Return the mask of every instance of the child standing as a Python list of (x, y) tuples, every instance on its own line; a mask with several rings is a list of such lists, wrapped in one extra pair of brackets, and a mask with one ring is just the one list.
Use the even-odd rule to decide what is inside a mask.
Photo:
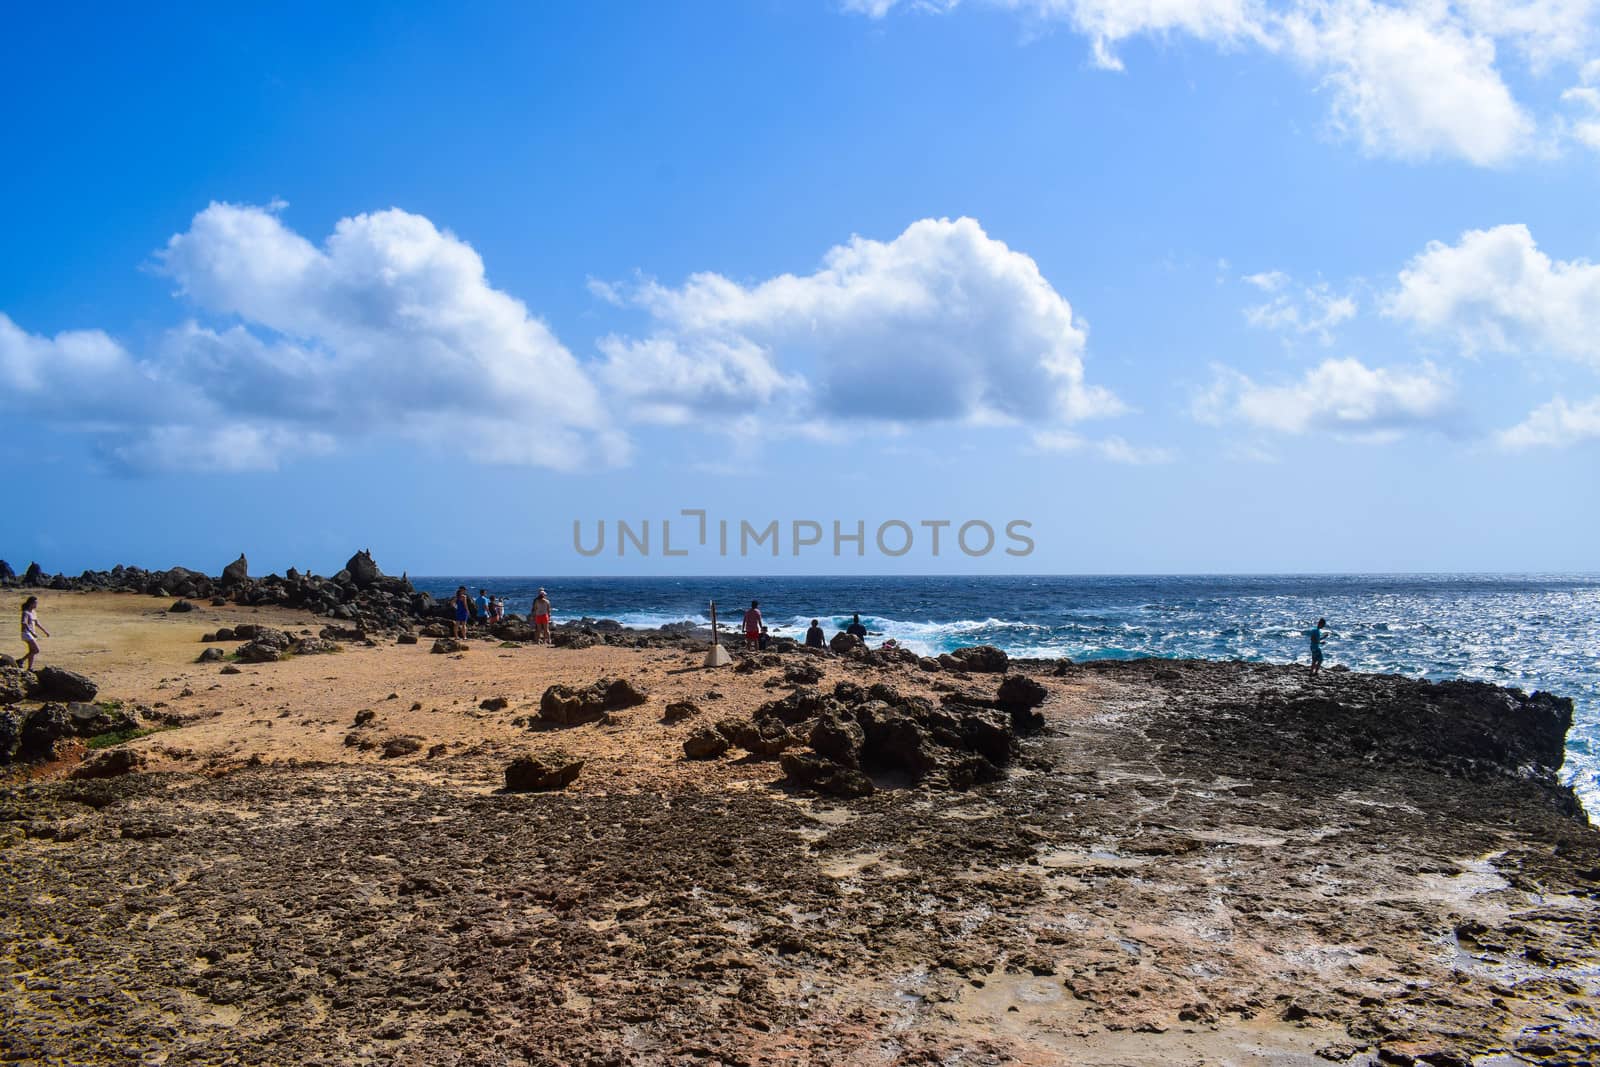
[(22, 605), (21, 616), (21, 636), (28, 648), (23, 665), (25, 670), (32, 671), (35, 658), (40, 650), (35, 630), (42, 632), (47, 636), (51, 636), (49, 632), (38, 620), (37, 615), (38, 598), (30, 595)]

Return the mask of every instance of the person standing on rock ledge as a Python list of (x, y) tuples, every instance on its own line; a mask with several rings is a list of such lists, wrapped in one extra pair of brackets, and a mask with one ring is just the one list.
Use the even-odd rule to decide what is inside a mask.
[(743, 626), (747, 649), (755, 650), (759, 648), (763, 618), (759, 608), (759, 601), (752, 600), (750, 609), (743, 615)]
[(538, 591), (537, 595), (532, 604), (530, 612), (535, 629), (535, 643), (552, 644), (552, 638), (550, 629), (552, 608), (545, 589), (541, 587)]
[(1326, 618), (1319, 618), (1314, 628), (1305, 632), (1309, 641), (1311, 654), (1311, 661), (1310, 675), (1314, 676), (1321, 672), (1323, 661), (1322, 642), (1325, 638)]
[(28, 649), (23, 661), (23, 670), (33, 671), (34, 661), (40, 649), (35, 632), (35, 627), (47, 636), (51, 636), (49, 631), (38, 621), (36, 611), (38, 604), (38, 596), (29, 596), (23, 603), (21, 611), (21, 637)]

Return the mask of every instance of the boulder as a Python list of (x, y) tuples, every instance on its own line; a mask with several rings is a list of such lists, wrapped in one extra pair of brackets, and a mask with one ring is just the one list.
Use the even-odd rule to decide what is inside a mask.
[(692, 702), (686, 701), (678, 701), (667, 704), (662, 717), (664, 722), (673, 723), (700, 715), (700, 708)]
[(249, 581), (248, 561), (242, 552), (239, 557), (223, 569), (221, 576), (221, 585), (226, 589), (245, 584)]
[(787, 749), (796, 745), (798, 741), (781, 721), (775, 718), (763, 718), (739, 723), (730, 740), (736, 746), (744, 749), (757, 759), (770, 759)]
[(360, 709), (355, 715), (353, 724), (355, 728), (361, 728), (373, 722), (376, 717), (376, 713), (370, 709)]
[(404, 632), (397, 637), (396, 642), (399, 645), (414, 645), (419, 643), (419, 639), (417, 634), (412, 632)]
[(716, 728), (706, 725), (700, 725), (693, 730), (683, 743), (683, 750), (687, 758), (700, 760), (716, 758), (727, 752), (730, 746), (728, 738)]
[(466, 643), (451, 637), (444, 637), (436, 640), (429, 651), (433, 654), (444, 654), (463, 653), (469, 650)]
[(242, 639), (237, 634), (235, 630), (230, 628), (219, 628), (213, 636), (213, 640), (220, 642), (228, 642)]
[(938, 661), (945, 669), (975, 673), (1003, 673), (1008, 669), (1009, 659), (1006, 653), (996, 647), (984, 645), (959, 648), (938, 657)]
[(252, 640), (239, 647), (236, 652), (236, 656), (239, 661), (245, 663), (259, 663), (276, 662), (281, 658), (282, 650), (274, 645)]
[(5, 708), (0, 708), (0, 765), (9, 764), (16, 753), (21, 742), (24, 717), (16, 712)]
[(369, 550), (362, 550), (351, 557), (345, 566), (350, 581), (359, 589), (366, 589), (378, 583), (383, 577)]
[(195, 662), (202, 663), (211, 663), (221, 661), (225, 659), (225, 653), (219, 648), (213, 646), (202, 651)]
[(391, 759), (413, 754), (421, 750), (423, 746), (421, 740), (413, 737), (394, 737), (383, 742), (381, 758)]
[(1002, 679), (995, 700), (995, 705), (1010, 716), (1014, 730), (1021, 733), (1032, 733), (1044, 727), (1044, 716), (1035, 710), (1046, 698), (1049, 693), (1043, 684), (1026, 675), (1012, 674)]
[(609, 712), (640, 705), (648, 701), (648, 694), (627, 680), (602, 679), (586, 687), (580, 688), (559, 684), (549, 686), (541, 698), (539, 718), (547, 722), (568, 725), (598, 720)]
[(15, 704), (27, 698), (28, 694), (37, 687), (37, 679), (34, 674), (15, 666), (0, 667), (0, 705), (8, 705)]
[(143, 770), (148, 762), (146, 755), (140, 751), (119, 746), (99, 752), (91, 756), (71, 772), (69, 776), (74, 779), (97, 779), (115, 777)]
[(829, 640), (829, 647), (835, 654), (843, 655), (864, 647), (863, 642), (854, 635), (842, 631), (837, 633)]
[(17, 751), (18, 758), (31, 760), (55, 758), (59, 744), (75, 736), (76, 732), (71, 718), (65, 708), (58, 704), (50, 704), (29, 713), (23, 720)]
[(84, 675), (53, 666), (47, 666), (36, 671), (36, 683), (30, 693), (35, 700), (92, 701), (98, 694), (98, 686)]
[(187, 613), (195, 610), (195, 605), (186, 599), (180, 599), (176, 601), (167, 609), (169, 613)]
[(861, 771), (826, 759), (814, 753), (784, 752), (780, 757), (780, 764), (790, 785), (829, 795), (844, 797), (858, 797), (870, 795), (875, 789), (874, 782)]
[(23, 576), (22, 583), (27, 586), (37, 586), (42, 584), (44, 579), (42, 568), (36, 561), (30, 563)]
[(479, 707), (483, 710), (493, 712), (501, 711), (509, 706), (509, 699), (502, 697), (493, 697), (481, 701)]
[(563, 789), (577, 779), (584, 765), (584, 761), (573, 758), (562, 750), (533, 756), (520, 757), (505, 767), (505, 790), (511, 792), (550, 791)]
[(827, 760), (848, 768), (858, 768), (865, 741), (864, 731), (856, 721), (841, 715), (829, 714), (818, 717), (809, 735), (809, 744), (817, 755)]
[(329, 654), (342, 651), (341, 646), (331, 641), (314, 637), (304, 637), (294, 643), (292, 650), (295, 655)]
[(787, 667), (784, 672), (783, 679), (786, 684), (799, 686), (814, 685), (822, 681), (824, 674), (821, 665), (812, 660), (807, 660)]
[(0, 581), (16, 579), (16, 573), (10, 564), (4, 560), (0, 560)]

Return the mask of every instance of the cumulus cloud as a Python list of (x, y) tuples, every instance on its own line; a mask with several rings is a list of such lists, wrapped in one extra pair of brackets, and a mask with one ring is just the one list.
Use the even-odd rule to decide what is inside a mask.
[(1218, 367), (1213, 384), (1196, 398), (1191, 411), (1198, 420), (1213, 424), (1235, 422), (1282, 433), (1331, 432), (1356, 439), (1375, 440), (1390, 438), (1407, 429), (1436, 423), (1450, 411), (1455, 390), (1449, 376), (1427, 362), (1412, 368), (1371, 368), (1353, 358), (1324, 360), (1297, 381), (1273, 385), (1258, 383), (1240, 372)]
[(1570, 404), (1564, 397), (1558, 397), (1532, 411), (1523, 422), (1498, 434), (1498, 441), (1504, 448), (1523, 449), (1537, 447), (1564, 447), (1592, 440), (1600, 440), (1600, 395), (1584, 403)]
[(1432, 242), (1400, 272), (1398, 287), (1385, 298), (1385, 311), (1424, 332), (1457, 343), (1465, 353), (1499, 352), (1558, 356), (1600, 367), (1600, 266), (1583, 259), (1556, 261), (1540, 250), (1527, 226), (1516, 224), (1466, 232), (1455, 245)]
[[(1498, 165), (1539, 148), (1538, 122), (1515, 97), (1503, 74), (1503, 53), (1515, 54), (1537, 75), (1559, 64), (1580, 62), (1594, 42), (1596, 0), (1263, 0), (975, 0), (980, 4), (1016, 12), (1033, 24), (1063, 23), (1088, 39), (1096, 65), (1122, 70), (1116, 46), (1139, 35), (1184, 36), (1223, 47), (1252, 46), (1287, 57), (1313, 77), (1331, 95), (1333, 128), (1351, 138), (1370, 154), (1404, 159), (1459, 158), (1480, 165)], [(897, 6), (893, 0), (859, 0), (846, 8), (881, 20)], [(949, 11), (957, 5), (951, 3), (897, 5), (925, 11)]]
[(1287, 333), (1313, 336), (1325, 344), (1332, 343), (1333, 329), (1357, 315), (1356, 300), (1348, 294), (1337, 294), (1325, 281), (1299, 286), (1284, 272), (1272, 271), (1245, 276), (1241, 279), (1269, 296), (1265, 302), (1245, 307), (1245, 318), (1251, 326)]
[(652, 331), (644, 338), (613, 336), (602, 341), (604, 383), (630, 401), (637, 417), (671, 422), (761, 408), (784, 420), (1000, 423), (1070, 421), (1124, 410), (1111, 392), (1085, 382), (1085, 330), (1031, 258), (988, 236), (974, 219), (922, 219), (888, 242), (857, 237), (826, 252), (819, 270), (805, 275), (784, 274), (748, 286), (714, 273), (695, 274), (677, 288), (650, 282), (631, 287), (608, 286), (648, 313)]
[(273, 467), (285, 456), (322, 452), (347, 435), (390, 434), (464, 450), (480, 460), (567, 468), (623, 457), (627, 440), (610, 428), (599, 393), (576, 359), (521, 302), (488, 284), (481, 258), (469, 245), (418, 215), (394, 209), (340, 220), (324, 244), (317, 246), (282, 223), (280, 208), (212, 203), (158, 253), (156, 266), (210, 322), (189, 321), (167, 332), (149, 354), (137, 359), (99, 330), (37, 338), (0, 315), (0, 366), (9, 399), (35, 414), (65, 418), (102, 434), (104, 455), (129, 467), (235, 470)]

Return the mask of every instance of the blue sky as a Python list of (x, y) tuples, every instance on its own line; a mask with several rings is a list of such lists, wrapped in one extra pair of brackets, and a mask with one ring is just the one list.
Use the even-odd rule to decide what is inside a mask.
[[(257, 569), (336, 569), (355, 546), (414, 573), (667, 573), (1594, 570), (1600, 460), (1600, 21), (1590, 0), (1504, 2), (972, 0), (961, 4), (774, 0), (680, 5), (295, 6), (223, 14), (208, 6), (13, 15), (0, 47), (1, 139), (0, 398), (14, 503), (0, 523), (0, 558), (70, 571), (122, 562), (218, 568), (243, 549)], [(684, 507), (782, 529), (781, 555), (579, 556), (572, 523), (678, 519)], [(870, 533), (883, 521), (1031, 522), (1032, 555), (873, 551)], [(865, 556), (790, 549), (793, 520), (867, 524)]]

